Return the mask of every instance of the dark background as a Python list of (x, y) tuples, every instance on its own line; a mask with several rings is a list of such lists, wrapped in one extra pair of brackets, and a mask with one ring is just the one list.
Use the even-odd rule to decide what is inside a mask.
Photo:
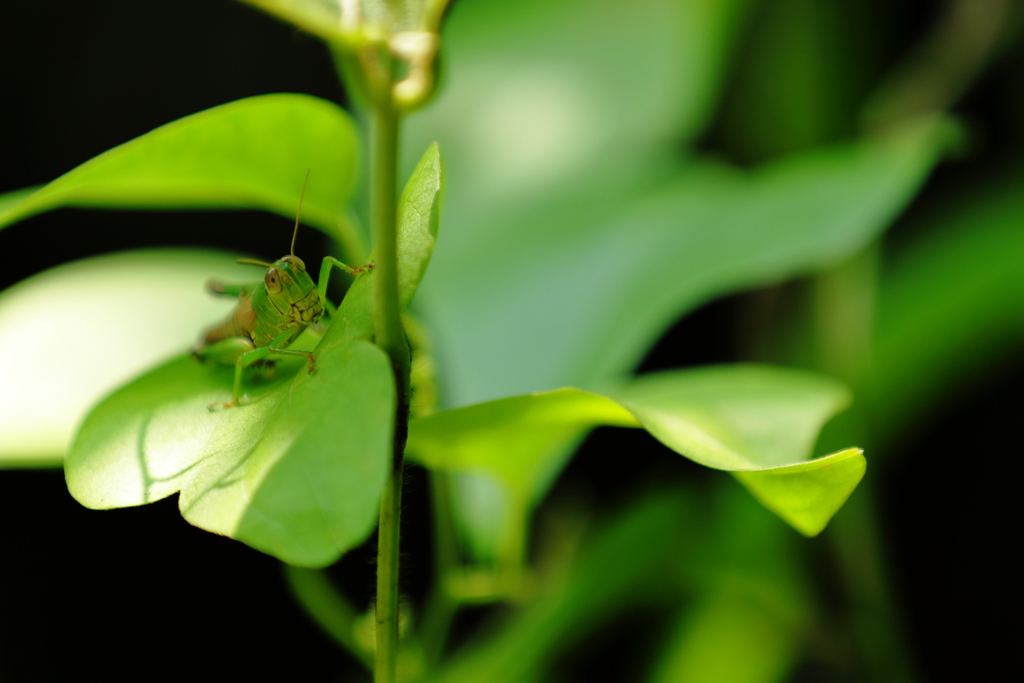
[[(290, 670), (292, 677), (347, 680), (359, 670), (291, 601), (277, 561), (237, 543), (192, 528), (179, 517), (174, 498), (141, 508), (101, 512), (87, 511), (69, 497), (60, 471), (0, 471), (0, 681), (59, 680), (99, 671), (106, 680), (142, 678), (155, 672), (239, 678)], [(4, 64), (0, 192), (45, 183), (99, 153), (179, 117), (246, 96), (277, 92), (302, 92), (345, 103), (325, 48), (318, 41), (229, 0), (142, 3), (117, 0), (89, 3), (63, 1), (5, 6), (0, 34), (0, 64)], [(1020, 455), (1016, 420), (1022, 409), (1023, 353), (1009, 366), (951, 397), (899, 445), (900, 457), (872, 470), (884, 497), (886, 544), (913, 655), (923, 680), (993, 680), (999, 671), (1016, 669), (1016, 633), (1009, 625), (1022, 609), (1017, 567), (1010, 550), (1019, 538), (1013, 504), (1019, 466), (994, 464)], [(285, 219), (256, 212), (156, 213), (60, 210), (28, 219), (0, 233), (0, 288), (65, 261), (118, 250), (167, 245), (202, 245), (276, 256), (289, 239)], [(974, 139), (963, 159), (942, 166), (886, 239), (898, 245), (914, 238), (915, 220), (948, 195), (1020, 164), (1024, 54), (1014, 46), (986, 71), (955, 109), (972, 125)], [(592, 436), (552, 492), (587, 490), (599, 512), (613, 510), (629, 495), (655, 481), (703, 482), (716, 475), (670, 453), (639, 431), (602, 429)], [(851, 136), (858, 101), (918, 40), (945, 4), (921, 0), (864, 4), (870, 30), (859, 34), (869, 57), (857, 66), (848, 123), (828, 132), (831, 140)], [(671, 329), (643, 364), (647, 370), (744, 359), (736, 334), (742, 329), (746, 294), (704, 306)], [(430, 579), (428, 487), (422, 472), (412, 469), (406, 491), (403, 584), (414, 600), (420, 598)], [(749, 152), (729, 129), (730, 98), (744, 87), (742, 50), (719, 117), (702, 146), (739, 163), (759, 162), (773, 151)], [(374, 590), (372, 541), (330, 570), (355, 603), (366, 607)], [(855, 673), (808, 668), (798, 680), (860, 680)], [(955, 455), (971, 467), (930, 466), (936, 451)], [(609, 452), (625, 448), (636, 455), (625, 473)], [(302, 254), (315, 259), (317, 244), (311, 230)]]

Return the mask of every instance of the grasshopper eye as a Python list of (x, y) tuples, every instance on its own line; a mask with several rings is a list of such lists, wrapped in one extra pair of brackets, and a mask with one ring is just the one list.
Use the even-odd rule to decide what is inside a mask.
[(276, 268), (269, 268), (264, 279), (267, 290), (272, 293), (277, 293), (281, 291), (282, 287), (278, 271)]
[(305, 265), (303, 261), (298, 257), (293, 255), (284, 256), (281, 260), (284, 262), (292, 264), (294, 268), (300, 271), (305, 271)]

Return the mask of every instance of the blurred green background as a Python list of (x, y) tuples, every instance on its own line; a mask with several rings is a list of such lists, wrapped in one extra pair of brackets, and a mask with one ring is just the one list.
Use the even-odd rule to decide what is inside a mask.
[[(640, 364), (641, 371), (749, 360), (804, 366), (834, 374), (852, 384), (858, 403), (823, 436), (818, 453), (854, 442), (868, 449), (869, 476), (821, 537), (804, 541), (748, 499), (731, 480), (682, 460), (640, 432), (600, 428), (588, 438), (539, 506), (533, 557), (543, 573), (576, 563), (561, 597), (519, 616), (510, 629), (450, 674), (463, 680), (530, 679), (534, 665), (552, 680), (836, 681), (987, 680), (1014, 663), (1013, 631), (1004, 625), (1022, 606), (1012, 556), (1020, 446), (1015, 442), (1024, 328), (1024, 53), (1018, 39), (1021, 7), (1004, 1), (681, 0), (690, 17), (714, 17), (691, 37), (713, 63), (698, 65), (706, 81), (685, 84), (697, 105), (659, 97), (644, 90), (644, 79), (622, 97), (651, 97), (652, 111), (604, 132), (607, 148), (628, 162), (630, 146), (657, 148), (665, 163), (643, 171), (653, 176), (696, 155), (750, 169), (899, 124), (927, 111), (951, 111), (962, 124), (956, 146), (880, 241), (844, 258), (828, 271), (707, 302), (671, 326)], [(0, 562), (0, 680), (56, 680), (99, 667), (127, 676), (137, 655), (197, 662), (209, 650), (261, 653), (216, 664), (235, 676), (287, 665), (329, 680), (350, 680), (343, 655), (293, 605), (274, 560), (184, 525), (172, 499), (139, 509), (92, 514), (68, 497), (60, 471), (0, 471), (0, 501), (6, 522)], [(24, 4), (7, 9), (0, 48), (6, 69), (0, 192), (43, 183), (115, 145), (176, 118), (244, 96), (300, 91), (345, 104), (326, 50), (318, 41), (234, 2), (188, 0), (163, 7), (124, 2)], [(256, 212), (139, 213), (64, 209), (9, 227), (0, 237), (5, 260), (0, 287), (77, 258), (140, 247), (198, 245), (272, 256), (281, 251), (283, 219)], [(428, 486), (421, 470), (411, 468), (407, 488), (403, 586), (415, 606), (431, 580)], [(542, 195), (535, 187), (496, 185), (492, 174), (462, 193), (452, 175), (451, 211), (514, 223), (519, 193)], [(601, 64), (644, 70), (653, 61), (687, 58), (691, 44), (652, 58), (624, 20), (620, 44), (589, 46)], [(360, 607), (373, 595), (372, 543), (344, 557), (330, 572)], [(534, 4), (456, 0), (451, 19), (510, 25)], [(551, 36), (529, 34), (502, 49), (524, 62), (545, 65)], [(500, 369), (477, 385), (457, 377), (447, 389), (453, 403), (479, 399), (488, 381), (503, 382)], [(469, 640), (496, 611), (483, 606), (460, 617), (455, 633)], [(410, 123), (411, 157), (431, 115), (458, 129), (463, 121), (440, 109)], [(605, 174), (610, 202), (627, 201), (633, 188), (614, 187), (629, 169), (615, 166)], [(307, 262), (325, 248), (318, 233), (306, 231), (301, 251)], [(578, 151), (568, 134), (537, 142)], [(665, 575), (679, 580), (667, 594), (642, 590), (645, 585), (666, 586)], [(442, 76), (474, 73), (442, 59)], [(553, 10), (572, 43), (576, 25)], [(531, 130), (528, 117), (511, 120), (511, 130)], [(529, 164), (529, 147), (509, 157)], [(561, 112), (540, 110), (546, 125)], [(73, 345), (75, 330), (56, 330)]]

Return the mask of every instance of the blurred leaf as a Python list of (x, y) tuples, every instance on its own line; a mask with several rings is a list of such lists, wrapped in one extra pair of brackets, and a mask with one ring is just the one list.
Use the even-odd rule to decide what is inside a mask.
[(568, 440), (576, 440), (580, 431), (602, 424), (635, 427), (640, 425), (628, 411), (610, 398), (571, 388), (565, 388), (554, 391), (507, 398), (457, 409), (442, 411), (410, 422), (408, 452), (426, 466), (437, 469), (486, 472), (498, 478), (517, 493), (529, 494), (533, 482), (548, 456)]
[(808, 458), (822, 425), (850, 403), (849, 391), (839, 382), (817, 374), (786, 368), (746, 364), (727, 366), (715, 366), (650, 374), (637, 378), (622, 394), (622, 400), (654, 436), (671, 448), (706, 466), (734, 471), (749, 471), (784, 465)]
[(499, 480), (517, 510), (530, 501), (539, 479), (550, 471), (551, 461), (586, 430), (598, 425), (643, 426), (668, 447), (705, 466), (737, 472), (739, 478), (762, 503), (806, 535), (817, 535), (850, 494), (864, 473), (864, 459), (857, 448), (806, 462), (821, 426), (850, 401), (847, 390), (836, 382), (807, 372), (772, 367), (739, 365), (660, 373), (641, 377), (623, 392), (620, 401), (572, 388), (508, 398), (434, 414), (411, 422), (407, 449), (411, 457), (432, 468), (461, 472), (483, 472)]
[(6, 214), (9, 209), (41, 188), (37, 186), (0, 194), (0, 216)]
[[(746, 11), (747, 2), (649, 0), (641, 3), (537, 1), (522, 3), (459, 2), (446, 23), (444, 49), (447, 82), (435, 105), (409, 119), (408, 139), (441, 141), (452, 180), (444, 243), (418, 297), (419, 312), (430, 323), (449, 407), (569, 386), (606, 390), (610, 378), (630, 372), (663, 331), (690, 309), (718, 295), (825, 268), (874, 238), (908, 201), (939, 156), (946, 136), (941, 124), (921, 120), (885, 138), (819, 150), (746, 173), (689, 158), (675, 150), (700, 133), (714, 104), (729, 47)], [(459, 485), (455, 500), (485, 500), (478, 478), (467, 474)], [(481, 526), (485, 517), (457, 513), (463, 525)]]
[(863, 477), (866, 467), (866, 462), (862, 451), (857, 448), (850, 448), (798, 465), (784, 466), (756, 471), (736, 472), (735, 476), (764, 506), (774, 512), (805, 536), (815, 536), (823, 530), (833, 516), (842, 506)]
[(981, 192), (969, 193), (943, 205), (924, 220), (927, 231), (898, 253), (881, 281), (874, 347), (875, 381), (873, 416), (887, 435), (921, 413), (956, 385), (972, 381), (1008, 355), (1018, 354), (1024, 333), (1024, 182), (1019, 176), (992, 183)]
[(303, 95), (278, 94), (248, 98), (209, 109), (168, 124), (95, 157), (0, 212), (0, 228), (40, 212), (63, 206), (163, 209), (186, 208), (259, 208), (291, 218), (295, 215), (306, 170), (312, 170), (302, 210), (303, 218), (341, 241), (350, 253), (361, 254), (360, 239), (342, 213), (353, 188), (358, 164), (358, 142), (352, 119), (333, 103)]
[[(811, 611), (802, 573), (792, 551), (785, 527), (738, 488), (724, 482), (708, 500), (690, 490), (675, 488), (653, 493), (610, 516), (563, 575), (547, 576), (531, 603), (490, 628), (481, 628), (436, 680), (445, 682), (482, 681), (501, 683), (568, 679), (564, 671), (553, 666), (566, 651), (581, 651), (597, 630), (620, 619), (624, 612), (640, 607), (658, 621), (657, 612), (681, 614), (681, 629), (672, 637), (656, 670), (658, 683), (673, 681), (767, 681), (789, 669), (807, 628)], [(737, 674), (727, 679), (714, 676), (680, 678), (674, 673), (710, 670)], [(630, 680), (644, 680), (649, 662), (634, 662)], [(747, 615), (755, 621), (735, 623)], [(718, 657), (717, 667), (709, 658)]]
[(705, 533), (711, 548), (687, 548), (683, 551), (697, 555), (695, 602), (681, 612), (673, 633), (665, 642), (662, 657), (651, 679), (653, 683), (688, 683), (692, 681), (713, 681), (725, 683), (766, 683), (786, 680), (795, 663), (811, 617), (811, 602), (804, 586), (808, 580), (801, 571), (784, 528), (735, 487), (723, 487), (717, 491), (709, 521), (712, 528)]
[(869, 3), (805, 0), (776, 0), (758, 3), (751, 15), (750, 27), (740, 48), (736, 51), (716, 121), (712, 145), (745, 162), (758, 162), (853, 136), (857, 129), (857, 117), (868, 87), (873, 87), (877, 78), (877, 68), (883, 50), (877, 39), (879, 17)]
[(251, 267), (236, 265), (229, 254), (198, 250), (149, 250), (94, 257), (48, 270), (0, 293), (0, 431), (0, 462), (5, 466), (59, 465), (71, 440), (73, 430), (97, 399), (159, 361), (196, 343), (202, 330), (226, 315), (232, 304), (228, 300), (214, 298), (204, 291), (204, 284), (211, 276), (240, 282), (252, 277)]
[(510, 4), (471, 0), (462, 0), (455, 5), (444, 26), (442, 51), (447, 72), (440, 97), (428, 109), (410, 118), (407, 135), (414, 151), (434, 139), (440, 140), (452, 162), (452, 211), (459, 228), (450, 248), (463, 249), (474, 233), (489, 232), (496, 216), (529, 214), (554, 198), (564, 202), (583, 191), (594, 195), (594, 184), (613, 190), (624, 173), (648, 173), (647, 164), (664, 158), (666, 145), (697, 136), (711, 112), (727, 52), (748, 0), (645, 0), (623, 3), (612, 0), (526, 0)]
[[(457, 244), (441, 251), (421, 293), (420, 304), (435, 328), (439, 356), (445, 359), (451, 403), (457, 405), (571, 384), (598, 389), (606, 378), (630, 371), (655, 340), (680, 314), (715, 296), (809, 272), (839, 260), (879, 233), (909, 198), (936, 159), (949, 129), (932, 120), (919, 122), (885, 139), (820, 150), (772, 164), (749, 174), (709, 164), (700, 165), (631, 206), (596, 218), (583, 208), (575, 212), (585, 223), (566, 215), (536, 216), (515, 226), (513, 234), (479, 216), (489, 233), (470, 248)], [(446, 217), (448, 240), (460, 242), (464, 228)]]
[(852, 492), (864, 474), (865, 462), (859, 449), (849, 449), (802, 464), (793, 464), (808, 458), (823, 424), (849, 404), (849, 391), (838, 382), (818, 375), (768, 366), (742, 365), (662, 373), (638, 378), (623, 394), (623, 401), (651, 433), (669, 447), (706, 466), (734, 471), (738, 479), (766, 506), (806, 536), (819, 533)]
[(364, 540), (375, 524), (380, 493), (388, 475), (394, 406), (393, 384), (388, 359), (377, 347), (360, 341), (343, 339), (329, 331), (317, 349), (317, 373), (300, 372), (245, 405), (210, 412), (206, 405), (229, 398), (233, 367), (202, 364), (190, 357), (176, 359), (114, 393), (92, 411), (77, 435), (64, 465), (70, 493), (83, 505), (97, 510), (150, 503), (180, 491), (179, 506), (185, 519), (199, 527), (237, 539), (294, 565), (316, 567), (333, 563), (340, 554)]
[(341, 3), (337, 0), (240, 0), (254, 6), (268, 13), (295, 25), (325, 40), (343, 40), (345, 36), (341, 29)]
[(664, 606), (680, 600), (679, 582), (675, 576), (680, 558), (686, 561), (691, 557), (692, 540), (700, 528), (698, 516), (687, 496), (676, 494), (653, 496), (618, 515), (599, 533), (565, 577), (556, 577), (545, 584), (547, 590), (508, 620), (501, 629), (479, 629), (475, 637), (434, 680), (452, 683), (479, 681), (506, 683), (546, 680), (544, 672), (559, 651), (581, 640), (597, 626), (614, 617), (617, 611), (640, 600), (654, 600)]

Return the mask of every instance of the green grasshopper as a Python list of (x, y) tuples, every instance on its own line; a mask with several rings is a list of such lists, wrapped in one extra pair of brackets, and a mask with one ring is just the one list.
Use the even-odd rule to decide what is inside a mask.
[(333, 308), (325, 296), (332, 265), (355, 276), (373, 268), (372, 262), (358, 268), (353, 268), (330, 256), (325, 257), (321, 266), (318, 284), (314, 284), (303, 262), (294, 252), (302, 203), (309, 175), (307, 171), (295, 221), (290, 253), (271, 263), (241, 257), (238, 262), (267, 268), (262, 282), (244, 285), (229, 285), (213, 280), (206, 287), (214, 294), (240, 298), (235, 309), (225, 321), (206, 332), (203, 346), (194, 353), (200, 360), (209, 359), (235, 365), (235, 370), (231, 403), (224, 404), (225, 408), (238, 406), (244, 369), (257, 363), (266, 362), (269, 356), (295, 356), (308, 358), (308, 374), (315, 372), (315, 357), (312, 352), (295, 350), (288, 348), (306, 328), (319, 322), (327, 307)]

